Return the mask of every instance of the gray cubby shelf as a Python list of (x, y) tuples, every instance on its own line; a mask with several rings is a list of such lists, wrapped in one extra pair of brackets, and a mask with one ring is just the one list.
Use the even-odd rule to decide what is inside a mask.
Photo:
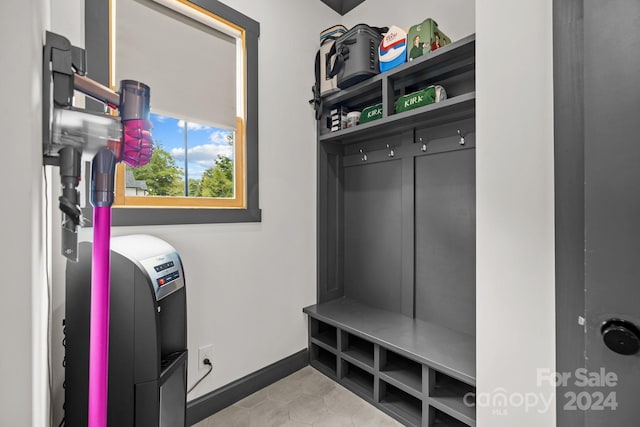
[(449, 415), (448, 414), (433, 407), (430, 407), (431, 414), (430, 416), (433, 421), (433, 427), (466, 427), (467, 424)]
[(380, 377), (387, 382), (396, 386), (408, 393), (418, 398), (422, 398), (422, 364), (413, 360), (400, 355), (390, 350), (383, 350), (380, 365)]
[[(318, 253), (317, 304), (302, 309), (308, 315), (310, 364), (406, 426), (476, 426), (475, 405), (469, 393), (475, 394), (476, 375), (475, 366), (475, 187), (475, 35), (470, 35), (424, 56), (323, 98), (317, 129), (318, 155)], [(356, 111), (381, 103), (382, 118), (333, 132), (326, 128), (334, 108)], [(396, 114), (395, 102), (401, 97), (432, 85), (442, 85), (448, 94), (445, 100)]]
[(475, 412), (474, 407), (466, 403), (471, 403), (475, 404), (475, 388), (469, 385), (434, 370), (431, 378), (433, 383), (429, 395), (429, 401), (430, 405), (459, 420), (464, 421), (466, 425), (475, 426)]
[(311, 365), (326, 375), (336, 380), (337, 375), (337, 356), (321, 346), (311, 343), (309, 347), (310, 351), (310, 357)]
[(344, 359), (341, 361), (342, 365), (342, 376), (341, 381), (348, 386), (350, 389), (368, 400), (372, 400), (374, 391), (374, 374), (371, 373)]
[(302, 310), (311, 318), (333, 326), (340, 330), (353, 334), (418, 363), (426, 365), (468, 384), (475, 386), (475, 340), (473, 336), (449, 329), (433, 323), (411, 318), (398, 313), (374, 308), (348, 298), (340, 298), (324, 303), (306, 307)]
[(374, 344), (357, 336), (344, 331), (342, 331), (342, 336), (343, 348), (341, 352), (342, 357), (368, 371), (372, 371), (374, 368)]
[(311, 342), (322, 347), (331, 352), (336, 353), (337, 349), (337, 328), (329, 324), (312, 320), (310, 324), (310, 334)]
[(381, 381), (381, 389), (380, 404), (385, 411), (391, 413), (401, 420), (405, 425), (416, 426), (421, 426), (422, 412), (422, 401), (389, 383)]
[[(319, 328), (334, 328), (341, 337), (342, 344), (338, 350), (337, 356), (310, 340), (312, 366), (321, 365), (321, 370), (360, 396), (407, 425), (422, 426), (423, 406), (430, 408), (434, 420), (445, 420), (433, 425), (460, 425), (475, 426), (475, 409), (466, 405), (463, 400), (466, 393), (475, 391), (475, 337), (434, 324), (385, 310), (377, 309), (347, 298), (340, 298), (324, 303), (306, 307), (302, 309)], [(318, 355), (322, 356), (321, 360), (313, 360)], [(379, 392), (375, 394), (376, 382)], [(340, 364), (340, 371), (334, 363)]]

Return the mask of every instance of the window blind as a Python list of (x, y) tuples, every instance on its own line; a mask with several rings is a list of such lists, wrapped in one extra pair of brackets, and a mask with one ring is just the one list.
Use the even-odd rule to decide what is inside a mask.
[(113, 11), (115, 35), (112, 39), (114, 53), (112, 57), (115, 62), (113, 81), (117, 88), (120, 80), (127, 79), (137, 80), (151, 86), (151, 111), (184, 119), (191, 122), (216, 126), (236, 130), (236, 105), (237, 87), (236, 58), (237, 53), (236, 39), (150, 0), (114, 0), (115, 11)]

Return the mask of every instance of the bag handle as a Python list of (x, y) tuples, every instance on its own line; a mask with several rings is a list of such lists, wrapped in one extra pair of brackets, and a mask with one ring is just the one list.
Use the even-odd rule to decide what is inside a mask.
[(313, 107), (315, 111), (315, 116), (316, 120), (320, 120), (322, 112), (322, 99), (320, 93), (320, 50), (318, 50), (316, 54), (315, 63), (315, 82), (311, 89), (312, 89), (313, 97), (309, 102)]
[(333, 66), (326, 77), (331, 78), (337, 76), (344, 66), (344, 59), (342, 51), (339, 53), (337, 52), (336, 43), (331, 48), (327, 55), (327, 59), (328, 58), (335, 54), (336, 56)]
[[(342, 46), (353, 44), (357, 41), (347, 38), (350, 37), (349, 31), (336, 39), (336, 42), (332, 46), (328, 54), (328, 58), (335, 54), (336, 58), (334, 64), (327, 77), (332, 78), (340, 73), (340, 72), (344, 66), (345, 56), (349, 52), (348, 47), (344, 47)], [(373, 27), (366, 25), (371, 29), (381, 35), (389, 31), (389, 27)], [(338, 53), (336, 46), (340, 41), (341, 49)], [(344, 39), (344, 41), (340, 40)]]
[(388, 32), (389, 31), (389, 27), (388, 26), (380, 27), (371, 26), (367, 24), (362, 23), (357, 25), (356, 25), (351, 29), (358, 27), (359, 25), (363, 25), (380, 34), (381, 35)]
[(388, 32), (389, 31), (389, 27), (371, 27), (373, 30), (377, 32), (381, 35)]

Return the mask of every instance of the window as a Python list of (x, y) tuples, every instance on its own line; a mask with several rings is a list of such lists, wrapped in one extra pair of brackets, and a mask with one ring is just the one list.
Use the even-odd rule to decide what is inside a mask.
[(151, 117), (154, 139), (154, 152), (151, 162), (144, 167), (130, 168), (122, 164), (118, 167), (116, 183), (116, 206), (169, 206), (173, 205), (193, 207), (241, 207), (245, 197), (237, 196), (243, 185), (243, 162), (237, 159), (242, 157), (243, 148), (239, 143), (235, 131), (158, 114), (152, 112)]
[(109, 84), (115, 87), (121, 79), (139, 80), (151, 87), (152, 134), (156, 145), (151, 163), (145, 167), (132, 169), (119, 164), (116, 179), (116, 200), (113, 212), (113, 225), (133, 225), (261, 221), (258, 207), (257, 138), (257, 43), (259, 32), (258, 23), (215, 0), (109, 0), (107, 13), (109, 21), (104, 23), (104, 2), (86, 1), (86, 46), (89, 70), (95, 69), (95, 58), (107, 59)]

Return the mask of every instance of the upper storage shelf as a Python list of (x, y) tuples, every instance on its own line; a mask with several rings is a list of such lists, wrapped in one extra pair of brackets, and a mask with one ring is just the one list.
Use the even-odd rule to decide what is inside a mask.
[[(456, 120), (474, 116), (475, 112), (475, 35), (471, 35), (417, 59), (375, 76), (358, 84), (323, 98), (324, 111), (320, 124), (319, 141), (343, 144), (354, 142), (374, 136), (380, 136), (414, 127), (417, 123), (422, 126)], [(359, 110), (379, 103), (383, 104), (383, 118), (371, 122), (333, 132), (323, 126), (330, 109), (343, 106), (350, 110)], [(442, 85), (447, 93), (447, 99), (443, 101), (396, 114), (394, 104), (399, 97), (434, 84)]]
[(470, 92), (443, 101), (385, 117), (375, 121), (338, 131), (324, 134), (319, 137), (319, 141), (345, 144), (368, 138), (373, 135), (378, 137), (393, 133), (397, 133), (410, 128), (416, 127), (416, 125), (427, 126), (434, 124), (442, 124), (446, 122), (472, 117), (475, 113), (475, 92)]

